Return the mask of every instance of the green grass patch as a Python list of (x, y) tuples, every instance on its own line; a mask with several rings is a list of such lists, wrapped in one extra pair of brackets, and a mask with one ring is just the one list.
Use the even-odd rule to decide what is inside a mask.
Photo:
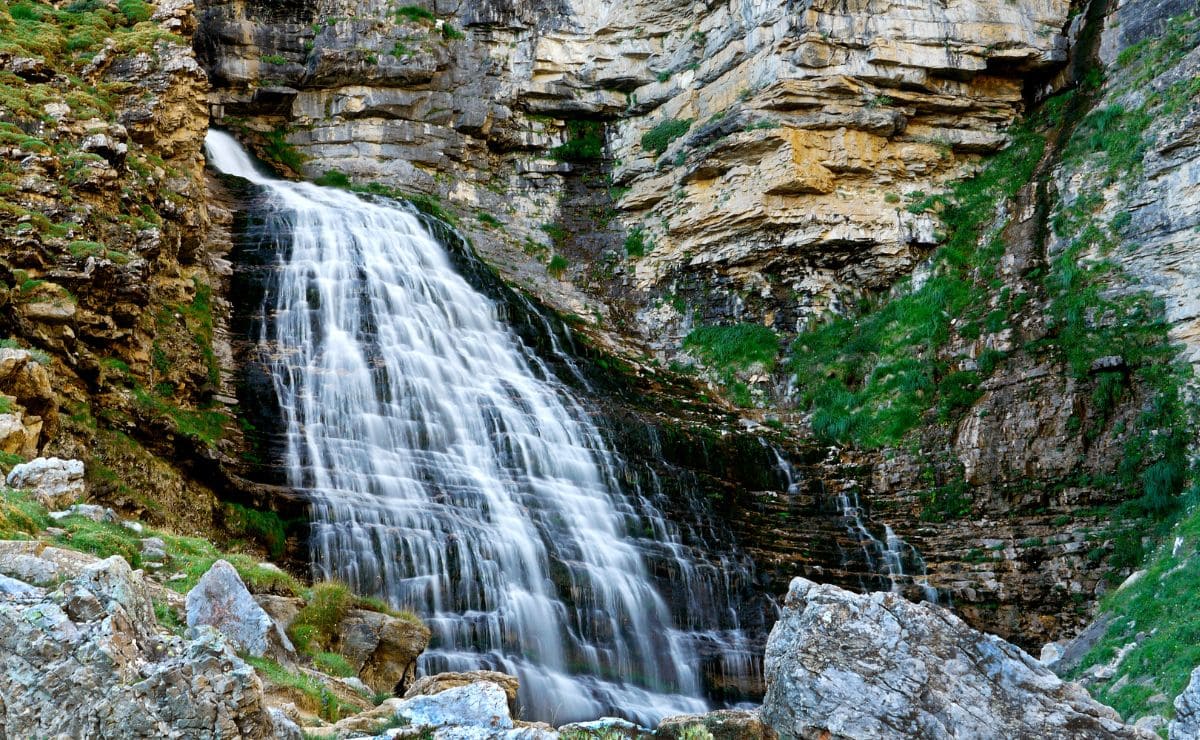
[(306, 159), (294, 146), (287, 141), (287, 131), (281, 130), (275, 130), (263, 134), (264, 141), (261, 152), (264, 158), (271, 162), (284, 166), (294, 172), (300, 172)]
[(226, 504), (224, 508), (224, 522), (226, 527), (233, 536), (246, 536), (260, 542), (266, 547), (269, 557), (276, 560), (284, 554), (286, 543), (286, 525), (276, 512), (270, 511), (261, 511), (236, 504)]
[(339, 171), (333, 170), (327, 170), (324, 174), (313, 180), (314, 184), (322, 186), (349, 189), (352, 184), (348, 175)]
[(336, 582), (326, 582), (313, 585), (311, 597), (297, 615), (288, 629), (288, 635), (299, 650), (315, 654), (327, 648), (334, 634), (334, 630), (354, 605), (356, 599), (347, 585)]
[(558, 161), (575, 162), (586, 162), (599, 160), (603, 157), (604, 149), (604, 124), (598, 121), (580, 120), (572, 120), (567, 122), (567, 138), (566, 142), (550, 150), (550, 156)]
[(407, 5), (396, 8), (395, 15), (398, 21), (403, 22), (423, 23), (430, 24), (435, 23), (436, 17), (433, 12), (423, 7), (415, 5)]
[[(51, 523), (46, 510), (27, 492), (0, 488), (0, 539), (28, 539), (40, 532)], [(17, 463), (24, 461), (17, 457)], [(7, 459), (1, 462), (7, 463)]]
[(562, 254), (554, 254), (547, 264), (547, 272), (557, 279), (561, 279), (569, 266), (568, 260)]
[(628, 257), (642, 257), (653, 248), (653, 243), (647, 235), (644, 228), (640, 225), (633, 228), (627, 236), (624, 242), (624, 248)]
[(311, 656), (318, 670), (329, 675), (346, 678), (357, 676), (357, 672), (345, 657), (337, 653), (329, 652), (317, 652)]
[(308, 710), (316, 712), (327, 721), (334, 722), (343, 717), (358, 712), (357, 708), (340, 701), (332, 691), (317, 679), (308, 675), (287, 670), (271, 659), (242, 655), (243, 659), (257, 670), (263, 678), (280, 687), (294, 690), (300, 703)]
[(696, 328), (685, 337), (683, 347), (699, 357), (705, 364), (717, 374), (733, 401), (740, 406), (750, 406), (752, 402), (748, 386), (738, 377), (739, 373), (745, 372), (757, 367), (764, 373), (774, 372), (780, 349), (779, 337), (771, 328), (755, 324), (737, 324), (730, 326), (708, 326)]
[(662, 154), (667, 149), (671, 142), (687, 133), (692, 123), (692, 119), (668, 119), (658, 124), (643, 135), (640, 142), (643, 149), (657, 156)]

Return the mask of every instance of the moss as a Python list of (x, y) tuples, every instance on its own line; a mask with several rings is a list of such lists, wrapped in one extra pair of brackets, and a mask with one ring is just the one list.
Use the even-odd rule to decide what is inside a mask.
[(237, 504), (225, 504), (225, 526), (234, 537), (247, 536), (261, 542), (266, 548), (269, 556), (274, 559), (278, 559), (284, 554), (286, 543), (286, 524), (275, 512), (254, 510)]

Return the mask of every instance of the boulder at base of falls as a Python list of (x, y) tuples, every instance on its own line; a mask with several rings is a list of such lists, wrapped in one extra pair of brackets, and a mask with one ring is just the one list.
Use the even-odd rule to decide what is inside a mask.
[(90, 737), (215, 739), (237, 737), (250, 739), (282, 737), (263, 702), (262, 686), (253, 669), (235, 655), (219, 632), (207, 627), (189, 631), (187, 640), (157, 631), (149, 584), (118, 555), (82, 568), (81, 573), (53, 589), (34, 587), (0, 595), (0, 737)]
[(416, 679), (403, 695), (405, 699), (421, 696), (438, 694), (447, 690), (483, 681), (491, 682), (503, 688), (507, 697), (509, 709), (514, 716), (518, 714), (517, 696), (519, 689), (519, 679), (515, 676), (488, 670), (476, 670), (463, 672), (445, 672)]
[(933, 605), (912, 603), (892, 593), (856, 594), (837, 587), (797, 578), (792, 581), (781, 618), (771, 632), (766, 649), (765, 670), (768, 689), (762, 710), (763, 719), (783, 738), (975, 738), (984, 737), (1091, 738), (1151, 738), (1155, 735), (1122, 723), (1116, 712), (1092, 699), (1080, 685), (1064, 682), (1027, 653), (999, 638), (972, 629), (949, 611)]
[(284, 632), (251, 595), (235, 568), (225, 560), (217, 560), (188, 593), (186, 599), (187, 623), (189, 627), (210, 626), (222, 633), (237, 649), (257, 657), (269, 656), (279, 659), (286, 659), (296, 651)]

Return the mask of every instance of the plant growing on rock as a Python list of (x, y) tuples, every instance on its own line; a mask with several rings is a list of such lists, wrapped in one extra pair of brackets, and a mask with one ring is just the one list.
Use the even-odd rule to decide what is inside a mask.
[(692, 119), (668, 119), (658, 124), (642, 136), (640, 142), (643, 149), (657, 156), (662, 154), (667, 149), (671, 142), (687, 133), (693, 123)]

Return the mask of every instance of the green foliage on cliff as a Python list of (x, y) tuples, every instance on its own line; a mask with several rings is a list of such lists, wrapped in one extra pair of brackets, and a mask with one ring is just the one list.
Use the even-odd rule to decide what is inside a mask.
[(270, 557), (276, 559), (283, 556), (286, 543), (286, 524), (274, 511), (261, 511), (236, 504), (226, 504), (224, 523), (232, 536), (246, 536), (262, 543), (266, 548)]
[(603, 125), (600, 121), (578, 120), (572, 120), (567, 122), (567, 138), (566, 142), (550, 150), (550, 156), (559, 161), (576, 162), (584, 162), (600, 160), (603, 155), (604, 145), (604, 132)]
[(4, 490), (0, 495), (0, 539), (28, 539), (50, 525), (51, 522), (44, 507), (40, 506), (29, 494), (20, 491)]
[(314, 585), (311, 597), (299, 612), (288, 629), (288, 635), (298, 649), (304, 652), (321, 652), (329, 645), (337, 625), (354, 605), (355, 599), (349, 588), (345, 584), (334, 582), (325, 582)]
[(739, 378), (739, 374), (754, 370), (769, 374), (774, 370), (780, 347), (778, 335), (771, 329), (761, 325), (744, 323), (727, 326), (705, 326), (696, 328), (686, 336), (682, 345), (701, 359), (708, 368), (715, 372), (734, 402), (740, 406), (747, 407), (753, 404), (749, 387)]
[(640, 142), (643, 149), (656, 155), (660, 155), (667, 149), (671, 142), (687, 133), (692, 123), (692, 119), (667, 119), (654, 127), (643, 135)]
[(415, 5), (406, 5), (396, 9), (395, 14), (396, 18), (401, 22), (432, 23), (437, 19), (434, 13), (423, 7)]
[(289, 670), (283, 667), (273, 659), (242, 655), (243, 659), (257, 670), (262, 677), (271, 683), (286, 689), (292, 689), (298, 701), (305, 709), (316, 712), (325, 720), (335, 722), (342, 717), (356, 713), (358, 709), (339, 700), (335, 694), (318, 679), (310, 675)]
[(1030, 179), (1044, 149), (1044, 138), (1029, 125), (1012, 130), (1012, 145), (991, 159), (976, 176), (955, 184), (948, 194), (923, 199), (916, 210), (938, 209), (949, 231), (944, 245), (931, 257), (928, 278), (891, 296), (867, 300), (855, 314), (837, 317), (798, 336), (792, 345), (790, 366), (795, 375), (798, 401), (812, 413), (812, 428), (818, 437), (828, 442), (853, 443), (870, 448), (896, 443), (919, 424), (928, 408), (938, 408), (945, 417), (976, 400), (978, 381), (992, 368), (964, 369), (940, 357), (939, 351), (952, 337), (952, 322), (959, 322), (958, 333), (969, 337), (1003, 328), (995, 320), (1014, 313), (1015, 295), (993, 295), (991, 287), (1004, 246), (992, 224), (1000, 203), (1014, 196)]

